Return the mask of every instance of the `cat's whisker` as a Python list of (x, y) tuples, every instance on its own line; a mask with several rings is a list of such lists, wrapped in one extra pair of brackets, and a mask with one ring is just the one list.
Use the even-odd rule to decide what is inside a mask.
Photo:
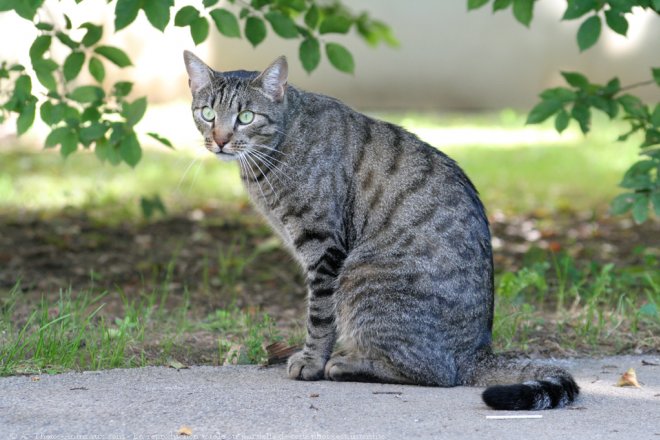
[(289, 183), (293, 183), (293, 179), (274, 163), (270, 161), (271, 157), (267, 156), (262, 153), (252, 150), (251, 153), (252, 153), (261, 160), (262, 163), (275, 173), (278, 178), (282, 177), (286, 179)]
[[(274, 157), (274, 155), (270, 155), (256, 149), (254, 149), (250, 151), (252, 151), (260, 154), (274, 160), (275, 161), (287, 167), (288, 168), (292, 168), (287, 163)], [(266, 147), (266, 149), (268, 149), (267, 147), (259, 144), (255, 146), (262, 148)]]
[(179, 192), (182, 184), (185, 178), (193, 165), (199, 161), (199, 158), (193, 158), (188, 165), (184, 171), (175, 189), (175, 192)]
[[(258, 164), (258, 157), (251, 157), (249, 150), (246, 155), (246, 158), (248, 158), (248, 160), (251, 160), (253, 164), (254, 164), (265, 179), (267, 183), (270, 187), (273, 194), (277, 196), (279, 199), (279, 196), (272, 185), (267, 175)], [(268, 166), (264, 163), (263, 163), (266, 168)]]
[(192, 180), (189, 185), (188, 190), (190, 192), (194, 186), (200, 171), (202, 167), (201, 161), (197, 160), (196, 163), (198, 163), (198, 165), (193, 175), (193, 176)]
[(254, 144), (257, 146), (266, 150), (269, 150), (277, 153), (282, 155), (283, 156), (288, 156), (288, 154), (283, 152), (279, 149), (274, 148), (267, 145), (261, 144)]
[[(257, 185), (265, 203), (267, 203), (267, 200), (260, 183), (257, 178), (256, 175), (248, 162), (245, 163), (247, 169), (249, 170), (252, 175), (254, 179), (254, 181)], [(244, 154), (243, 157), (246, 161), (250, 159), (247, 154)], [(249, 183), (249, 178), (248, 181)]]

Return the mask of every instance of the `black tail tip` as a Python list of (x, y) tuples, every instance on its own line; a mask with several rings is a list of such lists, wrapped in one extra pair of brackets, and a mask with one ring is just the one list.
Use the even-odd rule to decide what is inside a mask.
[(513, 385), (500, 385), (487, 388), (482, 394), (482, 398), (485, 403), (492, 408), (498, 410), (521, 410), (532, 409), (534, 402), (534, 394), (529, 386), (518, 384)]
[(579, 393), (579, 387), (571, 376), (559, 378), (555, 377), (536, 381), (532, 381), (521, 384), (492, 386), (486, 389), (482, 395), (483, 401), (492, 408), (498, 410), (539, 410), (563, 407), (573, 402)]

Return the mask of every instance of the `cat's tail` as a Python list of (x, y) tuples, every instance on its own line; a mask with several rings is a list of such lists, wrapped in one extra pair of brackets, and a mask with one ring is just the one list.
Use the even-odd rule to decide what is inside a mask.
[(559, 367), (528, 361), (513, 360), (493, 355), (483, 357), (478, 366), (471, 385), (478, 386), (488, 386), (482, 395), (484, 402), (493, 409), (502, 410), (540, 410), (564, 407), (575, 401), (579, 393), (579, 387), (571, 375), (565, 370)]

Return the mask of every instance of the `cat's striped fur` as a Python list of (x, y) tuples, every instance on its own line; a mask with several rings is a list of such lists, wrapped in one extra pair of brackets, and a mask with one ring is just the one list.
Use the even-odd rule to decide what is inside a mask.
[[(491, 386), (483, 394), (486, 404), (499, 409), (542, 409), (562, 406), (574, 400), (579, 390), (569, 373), (557, 367), (502, 359), (491, 353), (491, 333), (493, 314), (493, 273), (490, 237), (487, 219), (474, 186), (453, 160), (398, 126), (367, 117), (328, 97), (302, 91), (287, 84), (287, 61), (281, 57), (263, 72), (215, 72), (188, 51), (184, 55), (193, 97), (193, 116), (209, 150), (222, 159), (239, 160), (243, 180), (251, 199), (277, 232), (305, 272), (308, 286), (307, 338), (303, 350), (290, 358), (287, 371), (291, 378), (372, 381), (449, 387), (458, 385)], [(251, 122), (243, 125), (237, 116), (246, 110), (253, 113)], [(214, 118), (204, 120), (202, 112)]]

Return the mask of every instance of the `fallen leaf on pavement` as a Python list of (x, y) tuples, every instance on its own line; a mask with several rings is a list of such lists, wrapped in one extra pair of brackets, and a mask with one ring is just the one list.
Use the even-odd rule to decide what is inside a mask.
[(171, 359), (168, 359), (168, 367), (173, 368), (177, 370), (184, 369), (188, 369), (188, 366), (185, 365), (173, 358), (169, 358)]
[(191, 436), (192, 434), (192, 428), (188, 427), (190, 426), (183, 425), (178, 429), (177, 434), (177, 435), (182, 436)]
[(629, 368), (619, 379), (616, 386), (622, 387), (626, 386), (630, 386), (638, 388), (642, 388), (637, 380), (636, 373), (634, 368)]

